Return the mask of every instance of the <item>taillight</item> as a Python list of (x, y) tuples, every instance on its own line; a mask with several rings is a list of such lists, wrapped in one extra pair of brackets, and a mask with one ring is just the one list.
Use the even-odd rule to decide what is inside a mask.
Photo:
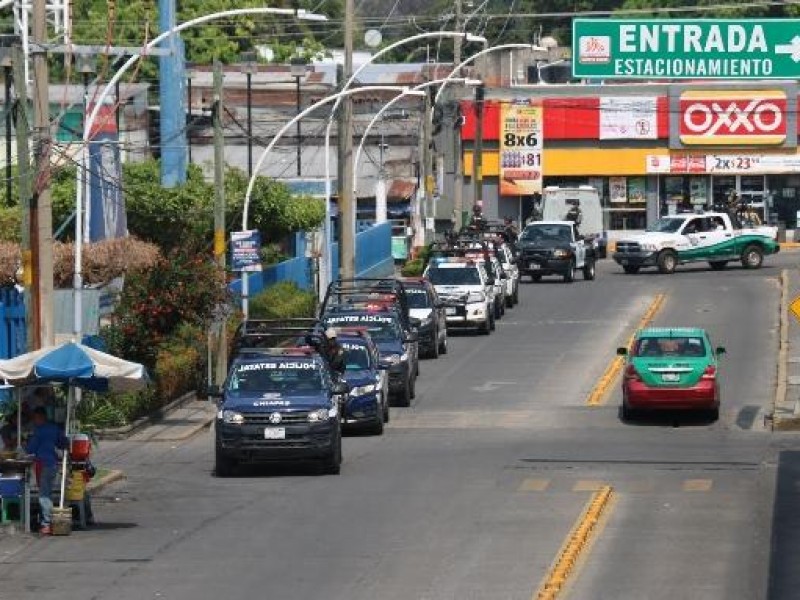
[(702, 374), (701, 379), (707, 380), (711, 380), (715, 379), (717, 370), (715, 365), (708, 365)]
[(641, 381), (641, 378), (639, 374), (636, 370), (632, 364), (627, 366), (624, 375), (625, 379), (630, 380), (637, 381)]

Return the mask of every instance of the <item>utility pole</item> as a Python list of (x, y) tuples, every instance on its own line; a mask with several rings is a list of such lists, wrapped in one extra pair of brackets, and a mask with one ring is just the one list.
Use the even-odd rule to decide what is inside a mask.
[[(339, 159), (344, 164), (341, 170), (342, 176), (339, 182), (339, 215), (341, 236), (339, 242), (340, 278), (350, 278), (355, 277), (355, 248), (356, 200), (353, 188), (353, 141), (352, 102), (350, 97), (344, 97), (341, 106), (341, 118), (339, 132), (341, 153)], [(344, 44), (345, 48), (344, 81), (348, 80), (353, 72), (354, 4), (354, 0), (345, 0), (345, 17)]]
[(28, 102), (25, 82), (26, 58), (20, 44), (16, 43), (13, 48), (12, 55), (16, 96), (14, 107), (17, 149), (18, 181), (18, 191), (19, 203), (23, 210), (21, 233), (21, 248), (23, 279), (26, 325), (26, 340), (28, 351), (39, 348), (39, 303), (37, 279), (33, 274), (32, 249), (32, 223), (31, 216), (33, 199), (31, 170), (29, 162), (30, 153), (29, 140), (30, 121), (28, 115)]
[[(38, 279), (39, 315), (38, 339), (33, 340), (36, 348), (54, 345), (53, 307), (53, 254), (52, 211), (50, 189), (50, 153), (51, 141), (49, 103), (48, 60), (44, 46), (47, 42), (46, 19), (46, 0), (34, 0), (32, 15), (32, 37), (31, 44), (33, 57), (34, 81), (34, 150), (36, 162), (36, 172), (31, 211), (32, 238), (31, 245), (34, 255), (33, 262), (34, 278)], [(21, 84), (16, 88), (24, 86), (25, 79), (20, 79)]]
[[(214, 214), (214, 258), (224, 274), (226, 266), (225, 243), (225, 203), (224, 180), (224, 135), (222, 123), (223, 91), (223, 79), (222, 66), (219, 60), (215, 60), (213, 67), (213, 119), (214, 141), (214, 179), (215, 191)], [(228, 360), (227, 353), (227, 317), (220, 313), (217, 340), (216, 364), (215, 369), (215, 381), (219, 386), (225, 380)], [(242, 276), (246, 277), (250, 274), (243, 271)]]
[[(453, 219), (454, 229), (458, 230), (463, 224), (463, 173), (461, 137), (460, 127), (456, 127), (454, 133), (454, 183), (453, 192), (454, 212)], [(456, 0), (455, 5), (455, 31), (461, 31), (462, 25), (462, 0)], [(454, 66), (460, 64), (461, 60), (461, 50), (462, 38), (455, 38), (454, 43)]]
[(432, 96), (433, 88), (428, 87), (424, 98), (423, 127), (422, 169), (422, 177), (424, 188), (424, 216), (425, 220), (423, 224), (424, 231), (428, 231), (428, 219), (434, 219), (432, 196), (434, 184), (433, 180), (432, 159), (431, 145), (432, 145)]
[(473, 176), (474, 192), (473, 207), (476, 206), (483, 208), (483, 174), (482, 166), (483, 144), (483, 115), (485, 92), (484, 86), (482, 84), (475, 89), (475, 137), (473, 151)]

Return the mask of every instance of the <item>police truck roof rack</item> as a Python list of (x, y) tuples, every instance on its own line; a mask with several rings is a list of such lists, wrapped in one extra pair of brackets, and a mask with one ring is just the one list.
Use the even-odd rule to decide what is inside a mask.
[(326, 357), (328, 348), (328, 341), (324, 334), (321, 323), (317, 319), (309, 318), (299, 318), (295, 319), (275, 320), (265, 319), (249, 320), (242, 323), (235, 333), (231, 355), (231, 361), (240, 354), (258, 352), (265, 350), (271, 351), (277, 349), (283, 352), (296, 352), (302, 349), (314, 350)]
[(356, 301), (361, 302), (372, 300), (389, 300), (387, 299), (375, 299), (376, 294), (390, 297), (395, 299), (398, 305), (401, 318), (408, 324), (410, 323), (407, 297), (402, 282), (392, 278), (356, 278), (352, 279), (342, 279), (331, 282), (328, 287), (320, 309), (320, 314), (324, 314), (329, 307), (342, 305)]

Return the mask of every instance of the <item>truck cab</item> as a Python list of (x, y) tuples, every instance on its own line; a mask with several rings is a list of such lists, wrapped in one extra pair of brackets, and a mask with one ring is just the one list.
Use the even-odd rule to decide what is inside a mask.
[(528, 224), (517, 242), (519, 252), (518, 267), (521, 275), (529, 275), (534, 282), (540, 281), (543, 276), (560, 275), (566, 283), (574, 282), (576, 271), (581, 270), (585, 280), (593, 280), (595, 276), (596, 251), (592, 243), (586, 241), (572, 221), (538, 221)]
[(603, 221), (603, 213), (600, 195), (597, 189), (592, 186), (584, 185), (571, 187), (548, 186), (544, 188), (542, 195), (541, 220), (550, 221), (564, 221), (569, 220), (568, 215), (573, 206), (579, 207), (581, 217), (578, 226), (579, 231), (589, 245), (593, 246), (597, 258), (605, 258), (607, 236)]

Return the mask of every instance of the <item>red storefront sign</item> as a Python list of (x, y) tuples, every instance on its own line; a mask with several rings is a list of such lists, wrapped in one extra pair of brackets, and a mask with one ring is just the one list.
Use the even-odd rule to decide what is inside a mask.
[(706, 169), (706, 161), (704, 155), (674, 155), (670, 157), (670, 172), (679, 174), (690, 173), (705, 173)]
[(684, 145), (777, 145), (784, 143), (787, 137), (787, 116), (788, 102), (786, 94), (781, 90), (718, 90), (706, 91), (693, 90), (683, 92), (679, 99), (679, 140)]

